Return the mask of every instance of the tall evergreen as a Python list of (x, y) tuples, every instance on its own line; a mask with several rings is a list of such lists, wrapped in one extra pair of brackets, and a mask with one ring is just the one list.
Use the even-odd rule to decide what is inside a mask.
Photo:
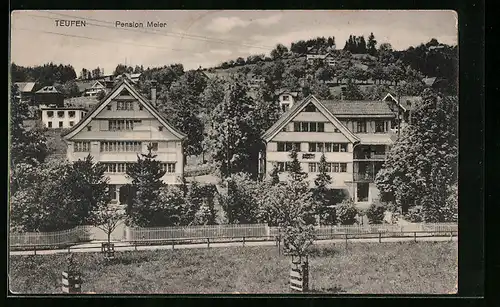
[(295, 146), (295, 143), (290, 152), (289, 157), (291, 158), (291, 162), (289, 162), (288, 171), (293, 181), (300, 181), (304, 180), (307, 175), (307, 173), (303, 172), (299, 161), (298, 160), (298, 152), (300, 149)]
[(376, 56), (377, 52), (376, 46), (377, 42), (373, 33), (373, 31), (368, 38), (367, 46), (367, 50), (368, 54), (373, 55), (371, 56)]
[(155, 209), (159, 204), (160, 189), (165, 185), (161, 178), (165, 175), (166, 171), (162, 167), (159, 161), (154, 159), (157, 157), (152, 152), (152, 146), (148, 146), (148, 153), (137, 155), (137, 162), (128, 166), (126, 174), (133, 181), (127, 186), (132, 195), (132, 202), (128, 203), (127, 211), (129, 224), (142, 227), (148, 227), (153, 219), (154, 221)]

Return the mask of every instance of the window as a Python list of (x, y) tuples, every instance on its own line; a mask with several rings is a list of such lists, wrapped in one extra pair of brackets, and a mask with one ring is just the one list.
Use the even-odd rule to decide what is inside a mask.
[(314, 104), (310, 103), (305, 107), (304, 111), (307, 112), (316, 112), (316, 108)]
[(106, 167), (106, 172), (111, 173), (125, 173), (127, 172), (127, 168), (131, 166), (134, 163), (128, 162), (117, 163), (111, 162), (106, 162), (108, 163), (103, 163)]
[(283, 101), (289, 101), (290, 96), (286, 95), (283, 96)]
[(126, 110), (128, 111), (133, 110), (133, 102), (131, 101), (118, 101), (117, 104), (117, 110)]
[(54, 116), (54, 112), (52, 111), (47, 111), (47, 117), (52, 118)]
[(60, 120), (58, 124), (60, 129), (61, 128), (63, 127), (63, 122), (61, 121)]
[(298, 151), (302, 150), (300, 149), (301, 143), (283, 142), (278, 142), (277, 145), (277, 151), (283, 152), (284, 151), (291, 151), (294, 146), (295, 146), (297, 151)]
[(318, 122), (294, 122), (294, 131), (299, 132), (324, 132), (324, 123)]
[(366, 133), (366, 121), (359, 121), (355, 122), (357, 123), (356, 128), (357, 126), (356, 132), (359, 133)]
[(64, 111), (59, 111), (58, 110), (57, 115), (59, 118), (63, 118), (64, 116)]
[(277, 162), (277, 166), (278, 172), (284, 172), (285, 170), (285, 162)]
[(48, 123), (48, 128), (52, 128), (52, 123), (50, 120)]
[(111, 105), (107, 105), (106, 109), (107, 107), (107, 110), (112, 110), (112, 106)]
[(309, 152), (315, 152), (317, 151), (316, 146), (317, 143), (309, 143)]
[(133, 120), (109, 120), (109, 130), (113, 131), (132, 130), (133, 130), (134, 122), (136, 123), (139, 121)]
[(334, 130), (335, 133), (340, 133), (340, 130), (339, 129), (335, 127)]
[(347, 172), (347, 163), (339, 163), (340, 165), (340, 172)]
[(382, 133), (387, 132), (386, 128), (386, 124), (385, 121), (375, 121), (375, 132), (378, 133)]
[(73, 127), (74, 125), (74, 121), (70, 121), (69, 123), (70, 127)]
[(92, 130), (92, 126), (87, 126), (87, 131), (91, 131)]
[(74, 152), (90, 152), (90, 142), (75, 142), (74, 145)]
[(126, 141), (117, 141), (113, 142), (101, 142), (100, 145), (100, 151), (103, 152), (141, 152), (142, 150), (142, 143), (140, 142)]
[(320, 142), (322, 143), (309, 143), (309, 152), (347, 152), (347, 143), (332, 143), (326, 142), (328, 143), (324, 143)]
[(311, 162), (313, 163), (308, 163), (309, 168), (309, 172), (317, 172), (317, 163), (315, 162)]
[(139, 110), (142, 111), (143, 110), (143, 106), (141, 105), (139, 105)]
[(75, 116), (75, 111), (68, 111), (68, 114), (70, 118), (74, 118)]
[(155, 143), (151, 143), (151, 150), (154, 151), (158, 151), (158, 144), (156, 141)]
[(165, 171), (167, 173), (175, 173), (175, 163), (163, 163), (161, 164), (163, 171)]
[(163, 131), (163, 126), (159, 126), (158, 129), (159, 131)]

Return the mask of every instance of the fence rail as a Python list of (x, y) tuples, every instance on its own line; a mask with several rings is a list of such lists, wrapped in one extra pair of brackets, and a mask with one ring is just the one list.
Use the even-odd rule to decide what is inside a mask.
[(90, 240), (89, 227), (87, 226), (78, 226), (68, 230), (53, 232), (38, 232), (16, 233), (10, 233), (9, 238), (9, 245), (12, 247), (37, 246), (58, 246), (72, 244)]
[(234, 225), (217, 225), (197, 226), (175, 227), (149, 228), (131, 228), (127, 230), (126, 240), (129, 241), (167, 240), (198, 239), (204, 239), (208, 238), (212, 239), (223, 238), (260, 237), (265, 237), (269, 236), (269, 227), (265, 224), (238, 224)]
[[(215, 225), (172, 227), (142, 228), (126, 228), (125, 241), (132, 242), (136, 244), (163, 241), (203, 240), (232, 239), (250, 238), (266, 240), (274, 240), (279, 237), (282, 232), (278, 227), (270, 227), (265, 224), (235, 224), (233, 225)], [(424, 224), (390, 225), (386, 224), (374, 225), (324, 226), (315, 226), (317, 238), (322, 239), (343, 237), (358, 238), (412, 236), (434, 236), (458, 233), (458, 225), (451, 223), (439, 223), (434, 224)], [(44, 246), (51, 246), (55, 247), (75, 244), (86, 241), (90, 241), (89, 226), (79, 226), (69, 230), (47, 233), (10, 233), (10, 246), (16, 248), (24, 248)]]

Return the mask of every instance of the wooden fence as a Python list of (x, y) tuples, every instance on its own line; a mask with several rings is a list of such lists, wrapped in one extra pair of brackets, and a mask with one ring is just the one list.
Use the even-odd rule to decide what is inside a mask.
[(233, 238), (269, 237), (269, 227), (265, 224), (235, 224), (231, 225), (210, 225), (196, 226), (174, 227), (146, 228), (129, 228), (126, 232), (126, 241), (132, 241), (136, 242), (145, 241), (170, 240), (181, 240), (204, 239)]
[(87, 226), (79, 226), (68, 230), (53, 232), (38, 232), (16, 233), (10, 233), (9, 238), (9, 245), (14, 248), (19, 247), (55, 247), (68, 245), (90, 240), (89, 227)]

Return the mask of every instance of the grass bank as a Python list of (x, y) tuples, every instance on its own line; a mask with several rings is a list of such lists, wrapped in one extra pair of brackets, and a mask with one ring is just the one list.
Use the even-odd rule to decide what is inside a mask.
[[(263, 246), (261, 247), (244, 247), (146, 251), (117, 253), (114, 261), (108, 263), (100, 253), (83, 253), (73, 255), (82, 272), (82, 288), (84, 292), (108, 293), (165, 293), (289, 293), (289, 282), (290, 258), (285, 256), (278, 256), (276, 247)], [(310, 258), (310, 287), (313, 292), (358, 294), (363, 293), (425, 294), (429, 293), (444, 294), (453, 291), (458, 277), (457, 242), (400, 242), (396, 243), (364, 244), (351, 244), (346, 251), (342, 246), (316, 246)], [(65, 267), (66, 255), (10, 256), (10, 291), (17, 293), (61, 293), (61, 272)]]

